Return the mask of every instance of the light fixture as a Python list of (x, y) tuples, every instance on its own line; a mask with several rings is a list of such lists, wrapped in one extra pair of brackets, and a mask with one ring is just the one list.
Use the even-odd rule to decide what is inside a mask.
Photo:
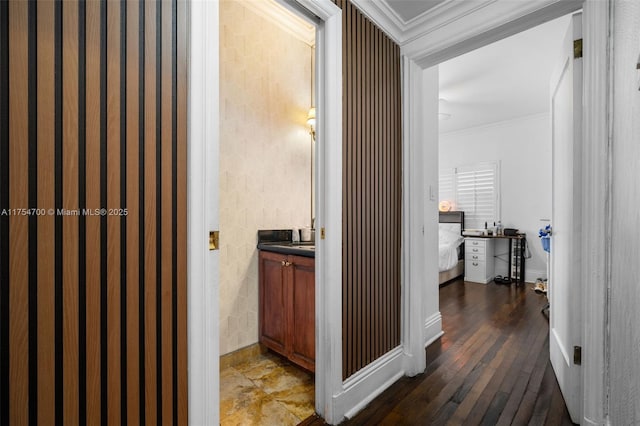
[(311, 107), (308, 112), (307, 120), (307, 124), (310, 126), (310, 134), (315, 142), (315, 135), (316, 115), (316, 109), (315, 107)]

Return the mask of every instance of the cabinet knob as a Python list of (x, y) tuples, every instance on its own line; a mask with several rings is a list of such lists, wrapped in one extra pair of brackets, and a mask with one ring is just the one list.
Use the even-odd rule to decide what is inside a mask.
[(473, 259), (478, 259), (478, 256), (474, 256), (476, 255), (472, 256)]
[(473, 249), (474, 252), (478, 252), (478, 250), (477, 249)]
[(478, 266), (478, 263), (474, 262), (473, 263), (474, 266)]
[(291, 262), (284, 260), (282, 260), (281, 265), (284, 267), (291, 266), (292, 264)]

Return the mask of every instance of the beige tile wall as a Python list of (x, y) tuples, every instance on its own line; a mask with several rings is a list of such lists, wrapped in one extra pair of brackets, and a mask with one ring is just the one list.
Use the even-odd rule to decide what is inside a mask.
[(256, 248), (257, 229), (283, 229), (310, 224), (310, 138), (306, 124), (306, 116), (311, 100), (311, 48), (267, 20), (243, 6), (241, 1), (221, 1), (220, 6), (220, 76), (221, 107), (220, 139), (220, 353), (225, 354), (258, 341), (258, 254)]

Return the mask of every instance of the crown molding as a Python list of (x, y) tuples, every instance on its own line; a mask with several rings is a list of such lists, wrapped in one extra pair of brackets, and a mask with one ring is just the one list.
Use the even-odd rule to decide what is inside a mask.
[(470, 1), (446, 0), (421, 14), (407, 21), (403, 20), (390, 6), (387, 0), (351, 0), (354, 5), (368, 18), (392, 38), (402, 48), (402, 54), (416, 61), (421, 67), (425, 68), (542, 23), (580, 9), (584, 0), (536, 0), (524, 1), (502, 0), (478, 0)]
[(421, 37), (466, 15), (489, 5), (499, 0), (480, 0), (464, 2), (456, 0), (446, 0), (421, 14), (407, 21), (401, 18), (389, 4), (386, 0), (371, 1), (367, 0), (352, 0), (353, 4), (367, 17), (389, 35), (395, 42), (401, 46), (413, 40)]
[(531, 1), (491, 0), (485, 2), (482, 7), (471, 9), (465, 11), (458, 9), (460, 13), (445, 23), (438, 25), (433, 25), (419, 36), (402, 45), (402, 53), (416, 61), (422, 68), (426, 68), (512, 35), (535, 26), (575, 11), (582, 8), (583, 0), (539, 0)]
[(294, 14), (274, 0), (245, 0), (240, 3), (249, 9), (265, 18), (283, 30), (309, 46), (315, 46), (315, 26)]

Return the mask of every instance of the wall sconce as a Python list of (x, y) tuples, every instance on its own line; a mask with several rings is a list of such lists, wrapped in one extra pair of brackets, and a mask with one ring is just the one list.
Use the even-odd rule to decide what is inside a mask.
[(307, 123), (310, 127), (310, 132), (309, 132), (315, 142), (315, 135), (316, 115), (316, 108), (312, 106), (309, 110), (307, 118)]

